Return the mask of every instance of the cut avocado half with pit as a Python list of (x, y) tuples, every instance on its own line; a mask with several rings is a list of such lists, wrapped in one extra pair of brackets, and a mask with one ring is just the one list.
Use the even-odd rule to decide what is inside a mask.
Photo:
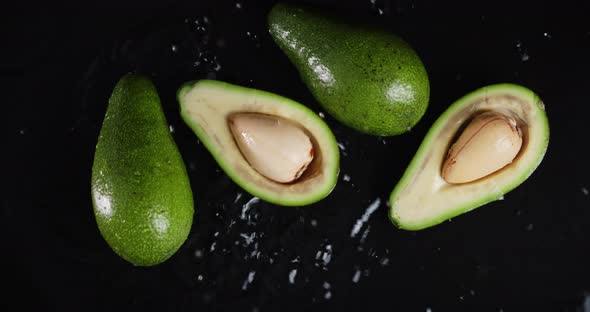
[[(534, 92), (522, 86), (511, 84), (498, 84), (481, 88), (463, 97), (450, 106), (435, 122), (426, 135), (416, 154), (390, 196), (390, 219), (397, 227), (408, 230), (419, 230), (432, 226), (493, 201), (502, 199), (504, 195), (525, 181), (539, 165), (545, 154), (549, 139), (549, 126), (543, 103)], [(490, 171), (480, 169), (516, 150), (516, 155), (505, 164), (499, 163)], [(448, 171), (456, 166), (465, 179), (452, 180)], [(509, 138), (515, 138), (514, 143)]]
[[(336, 185), (339, 169), (339, 151), (335, 137), (325, 122), (311, 110), (300, 103), (272, 93), (212, 80), (202, 80), (185, 83), (177, 93), (182, 118), (194, 132), (216, 160), (219, 165), (234, 182), (251, 194), (268, 202), (284, 206), (301, 206), (311, 204), (325, 198)], [(281, 172), (280, 168), (286, 168), (290, 173)], [(287, 180), (281, 180), (286, 173)], [(294, 163), (296, 167), (287, 168)], [(244, 130), (254, 128), (251, 132)]]

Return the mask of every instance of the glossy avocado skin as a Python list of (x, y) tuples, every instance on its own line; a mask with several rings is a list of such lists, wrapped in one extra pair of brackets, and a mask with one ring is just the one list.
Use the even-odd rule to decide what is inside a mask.
[(320, 104), (334, 117), (341, 122), (362, 132), (384, 136), (400, 134), (407, 131), (417, 123), (426, 111), (429, 99), (429, 83), (427, 73), (419, 57), (409, 45), (398, 37), (390, 33), (361, 26), (352, 25), (325, 16), (310, 9), (286, 4), (276, 4), (269, 14), (269, 30), (274, 40), (297, 68), (303, 80)]
[(193, 219), (193, 198), (187, 173), (181, 156), (171, 136), (156, 89), (148, 78), (134, 74), (128, 74), (120, 79), (111, 96), (96, 148), (91, 180), (92, 196), (95, 216), (100, 232), (109, 245), (118, 255), (135, 265), (142, 266), (154, 265), (163, 262), (175, 253), (187, 238)]

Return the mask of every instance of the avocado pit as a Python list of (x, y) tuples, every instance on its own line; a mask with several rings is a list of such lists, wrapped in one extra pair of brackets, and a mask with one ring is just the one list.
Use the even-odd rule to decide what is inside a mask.
[(512, 163), (520, 151), (523, 144), (523, 136), (520, 127), (515, 119), (495, 111), (488, 111), (476, 115), (467, 125), (456, 141), (451, 146), (448, 151), (442, 167), (441, 174), (446, 182), (453, 184), (469, 183), (486, 177)]
[(267, 179), (280, 183), (292, 183), (299, 179), (308, 169), (314, 158), (314, 145), (310, 137), (303, 128), (294, 122), (281, 117), (256, 113), (234, 113), (228, 117), (228, 124), (239, 150), (252, 168)]

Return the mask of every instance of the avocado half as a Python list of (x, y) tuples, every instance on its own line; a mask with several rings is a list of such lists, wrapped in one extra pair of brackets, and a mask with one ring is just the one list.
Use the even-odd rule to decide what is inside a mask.
[[(339, 172), (339, 149), (333, 133), (324, 121), (314, 112), (300, 103), (272, 93), (212, 80), (190, 81), (181, 86), (177, 93), (181, 115), (186, 124), (190, 127), (216, 160), (219, 165), (232, 180), (247, 192), (268, 202), (284, 206), (303, 206), (319, 201), (328, 195), (336, 185)], [(232, 134), (228, 121), (231, 116), (238, 113), (255, 113), (283, 118), (299, 125), (310, 138), (314, 148), (314, 158), (305, 171), (298, 179), (290, 183), (281, 183), (271, 180), (257, 172), (248, 162), (242, 153)]]
[[(544, 157), (549, 142), (549, 126), (543, 103), (534, 92), (522, 86), (511, 84), (498, 84), (481, 88), (464, 96), (449, 107), (435, 122), (426, 135), (416, 154), (390, 196), (390, 219), (397, 227), (408, 230), (420, 230), (440, 223), (451, 218), (474, 209), (492, 201), (503, 199), (503, 195), (516, 187), (526, 180), (538, 166)], [(476, 114), (489, 111), (499, 113), (514, 119), (522, 132), (522, 146), (512, 163), (489, 175), (471, 182), (459, 184), (448, 183), (441, 175), (441, 168), (450, 146), (461, 130)]]

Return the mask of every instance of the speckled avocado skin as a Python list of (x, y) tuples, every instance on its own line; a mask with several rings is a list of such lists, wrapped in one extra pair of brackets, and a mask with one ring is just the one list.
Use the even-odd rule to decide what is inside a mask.
[(419, 57), (409, 45), (398, 37), (390, 33), (361, 26), (350, 25), (303, 7), (280, 3), (274, 6), (268, 16), (269, 30), (274, 40), (297, 68), (304, 82), (327, 112), (341, 122), (362, 132), (383, 136), (396, 135), (407, 131), (419, 121), (427, 109), (430, 91), (427, 73)]
[(148, 78), (135, 74), (128, 74), (120, 79), (111, 96), (96, 148), (91, 181), (92, 198), (95, 216), (101, 234), (113, 250), (124, 259), (137, 266), (149, 266), (163, 262), (175, 253), (187, 238), (193, 219), (193, 197), (184, 163), (169, 131), (156, 89)]

